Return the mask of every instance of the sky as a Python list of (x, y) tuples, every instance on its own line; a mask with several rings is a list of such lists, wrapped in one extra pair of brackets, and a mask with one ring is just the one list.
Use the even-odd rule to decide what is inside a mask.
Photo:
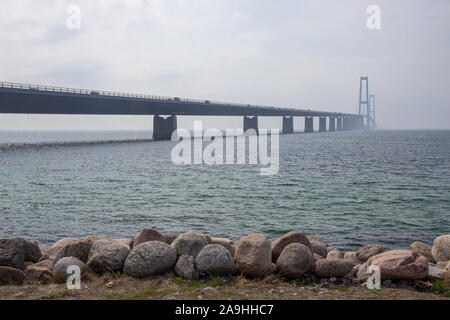
[[(353, 113), (358, 110), (360, 76), (368, 76), (370, 92), (376, 95), (378, 127), (386, 129), (450, 129), (450, 106), (448, 94), (450, 63), (450, 0), (342, 0), (283, 0), (277, 1), (255, 0), (97, 0), (2, 0), (0, 11), (0, 81), (119, 91), (181, 97)], [(91, 116), (13, 115), (0, 115), (0, 130), (61, 130), (65, 129), (150, 130), (152, 125), (151, 116)], [(242, 118), (204, 118), (207, 127), (242, 127)], [(380, 7), (380, 29), (369, 29), (366, 23), (370, 15), (366, 10), (371, 4)], [(80, 8), (81, 28), (69, 29), (67, 23), (74, 16), (67, 10), (73, 4)], [(262, 127), (279, 127), (281, 119), (261, 119)], [(182, 117), (178, 126), (191, 127), (194, 119)], [(302, 119), (295, 119), (296, 128), (303, 126)]]

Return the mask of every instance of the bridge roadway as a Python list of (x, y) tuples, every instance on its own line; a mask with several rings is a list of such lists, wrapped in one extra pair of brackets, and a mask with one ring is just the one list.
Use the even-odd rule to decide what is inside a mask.
[[(23, 84), (4, 82), (0, 82), (0, 113), (27, 114), (78, 114), (101, 115), (154, 115), (154, 123), (153, 138), (158, 139), (168, 139), (177, 126), (176, 116), (244, 116), (244, 131), (251, 129), (258, 130), (258, 116), (283, 116), (283, 133), (293, 133), (293, 117), (305, 117), (305, 132), (313, 132), (313, 117), (319, 117), (319, 131), (355, 130), (364, 128), (364, 116), (353, 114), (289, 108), (284, 108), (193, 99), (179, 98), (94, 90)], [(328, 117), (328, 130), (326, 123)]]

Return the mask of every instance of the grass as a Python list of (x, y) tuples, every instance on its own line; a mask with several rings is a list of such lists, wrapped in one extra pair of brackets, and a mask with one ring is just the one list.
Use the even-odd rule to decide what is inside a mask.
[(448, 285), (440, 281), (435, 281), (433, 284), (433, 285), (430, 290), (434, 293), (444, 297), (450, 297), (450, 289)]
[(51, 294), (46, 296), (42, 296), (41, 299), (44, 300), (51, 300), (65, 297), (68, 293), (69, 292), (68, 290), (64, 290), (64, 291), (57, 293)]
[(0, 297), (5, 297), (9, 296), (12, 292), (13, 291), (3, 291), (5, 292), (0, 292)]
[(160, 299), (169, 293), (169, 290), (164, 289), (160, 289), (159, 285), (155, 284), (153, 284), (141, 290), (130, 292), (120, 295), (115, 295), (109, 294), (105, 296), (106, 299), (111, 300), (146, 300), (150, 298), (156, 299)]

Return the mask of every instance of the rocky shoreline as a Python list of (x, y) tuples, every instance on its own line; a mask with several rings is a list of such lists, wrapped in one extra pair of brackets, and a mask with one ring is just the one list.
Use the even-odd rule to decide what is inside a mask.
[(306, 235), (299, 231), (289, 232), (271, 243), (265, 234), (250, 234), (241, 238), (237, 243), (225, 238), (216, 238), (193, 231), (187, 232), (177, 236), (161, 233), (155, 230), (145, 228), (132, 239), (111, 239), (100, 236), (88, 236), (84, 239), (65, 238), (58, 241), (51, 246), (39, 246), (36, 242), (20, 238), (8, 239), (0, 239), (0, 285), (13, 285), (65, 283), (68, 277), (67, 268), (73, 265), (79, 266), (83, 277), (87, 274), (100, 278), (106, 274), (126, 275), (132, 278), (143, 279), (168, 275), (189, 280), (203, 279), (211, 276), (234, 277), (238, 276), (248, 279), (265, 279), (276, 276), (287, 281), (295, 280), (303, 285), (331, 284), (347, 287), (363, 284), (370, 275), (368, 270), (373, 264), (380, 268), (383, 288), (398, 285), (406, 285), (421, 291), (429, 290), (437, 281), (444, 285), (450, 285), (450, 235), (443, 235), (435, 239), (432, 247), (418, 241), (411, 244), (411, 250), (395, 250), (385, 251), (382, 245), (371, 244), (352, 252), (344, 252), (338, 248), (328, 245), (318, 237)]

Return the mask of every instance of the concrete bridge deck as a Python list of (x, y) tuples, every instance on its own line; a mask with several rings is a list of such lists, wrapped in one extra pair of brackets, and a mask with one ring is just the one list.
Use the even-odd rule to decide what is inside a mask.
[[(258, 116), (283, 116), (283, 133), (293, 133), (293, 117), (305, 117), (305, 132), (313, 132), (313, 117), (320, 117), (319, 132), (328, 131), (326, 127), (326, 118), (329, 118), (329, 131), (363, 129), (363, 116), (354, 114), (290, 108), (281, 108), (255, 105), (230, 103), (204, 100), (157, 96), (116, 92), (82, 89), (0, 82), (0, 113), (27, 114), (77, 114), (100, 115), (154, 115), (154, 139), (167, 139), (176, 128), (176, 116), (244, 116), (244, 129), (258, 129)], [(169, 118), (164, 118), (160, 115), (169, 116)]]

